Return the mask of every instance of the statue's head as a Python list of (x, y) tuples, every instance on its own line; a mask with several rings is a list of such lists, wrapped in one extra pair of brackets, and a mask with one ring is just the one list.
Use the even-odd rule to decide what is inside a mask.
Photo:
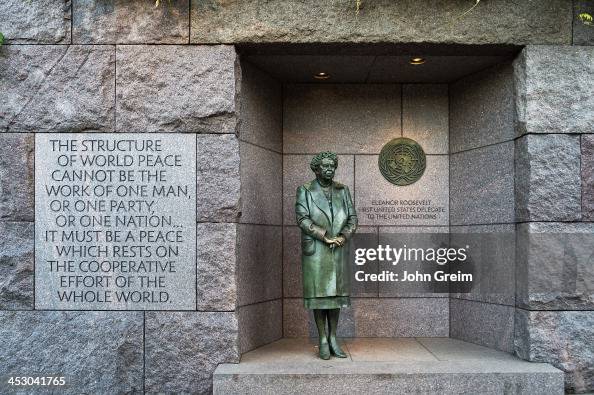
[(310, 163), (310, 167), (315, 174), (317, 178), (327, 181), (331, 181), (333, 179), (336, 169), (338, 165), (338, 158), (336, 153), (330, 152), (321, 152), (313, 157)]

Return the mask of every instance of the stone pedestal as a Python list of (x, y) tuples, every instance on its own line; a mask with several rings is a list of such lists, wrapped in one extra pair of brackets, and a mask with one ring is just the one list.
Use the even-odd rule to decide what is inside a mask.
[(323, 392), (329, 394), (376, 394), (395, 393), (456, 394), (466, 393), (495, 394), (507, 393), (522, 394), (563, 394), (563, 373), (547, 364), (525, 362), (508, 354), (483, 347), (447, 338), (394, 338), (390, 339), (346, 339), (343, 344), (349, 358), (324, 361), (316, 356), (317, 347), (307, 339), (284, 339), (243, 355), (240, 364), (221, 364), (215, 371), (213, 378), (213, 394), (299, 394)]

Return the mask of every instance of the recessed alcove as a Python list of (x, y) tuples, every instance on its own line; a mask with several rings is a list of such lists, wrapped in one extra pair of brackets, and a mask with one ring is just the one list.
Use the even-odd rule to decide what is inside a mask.
[[(316, 337), (315, 327), (302, 302), (299, 232), (293, 209), (296, 187), (315, 177), (308, 167), (314, 153), (329, 150), (339, 153), (339, 165), (335, 179), (349, 186), (358, 211), (377, 198), (429, 199), (444, 210), (437, 217), (421, 220), (372, 219), (359, 212), (359, 232), (375, 235), (377, 243), (386, 242), (393, 234), (448, 235), (454, 233), (514, 233), (514, 145), (513, 60), (520, 48), (497, 46), (401, 46), (266, 45), (262, 46), (239, 46), (241, 115), (239, 128), (242, 192), (242, 214), (238, 231), (237, 269), (239, 338), (242, 354), (283, 338)], [(353, 286), (352, 306), (342, 312), (338, 335), (347, 338), (453, 338), (509, 353), (513, 352), (515, 261), (513, 246), (505, 245), (498, 256), (476, 265), (492, 283), (507, 284), (491, 293), (484, 284), (468, 293), (410, 293), (394, 284), (380, 284), (363, 287)], [(427, 166), (423, 177), (416, 184), (397, 188), (382, 178), (377, 166), (378, 155), (383, 145), (395, 137), (409, 137), (421, 144), (427, 156)], [(422, 64), (413, 65), (412, 57), (422, 57)]]

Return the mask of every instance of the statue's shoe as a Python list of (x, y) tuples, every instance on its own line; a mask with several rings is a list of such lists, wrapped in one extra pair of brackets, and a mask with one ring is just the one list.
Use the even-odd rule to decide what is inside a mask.
[(325, 360), (329, 360), (330, 358), (330, 351), (329, 344), (327, 343), (320, 343), (319, 350), (319, 355), (321, 359)]
[(339, 358), (345, 358), (347, 357), (346, 353), (342, 350), (337, 341), (336, 338), (331, 338), (329, 343), (330, 347), (331, 354)]

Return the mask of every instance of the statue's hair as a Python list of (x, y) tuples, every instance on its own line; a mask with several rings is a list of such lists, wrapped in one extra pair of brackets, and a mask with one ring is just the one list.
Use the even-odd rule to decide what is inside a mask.
[(336, 168), (338, 165), (338, 159), (337, 154), (332, 152), (326, 151), (327, 152), (323, 152), (319, 153), (313, 157), (310, 163), (310, 166), (311, 170), (315, 172), (317, 168), (320, 164), (322, 160), (328, 158), (333, 160)]

